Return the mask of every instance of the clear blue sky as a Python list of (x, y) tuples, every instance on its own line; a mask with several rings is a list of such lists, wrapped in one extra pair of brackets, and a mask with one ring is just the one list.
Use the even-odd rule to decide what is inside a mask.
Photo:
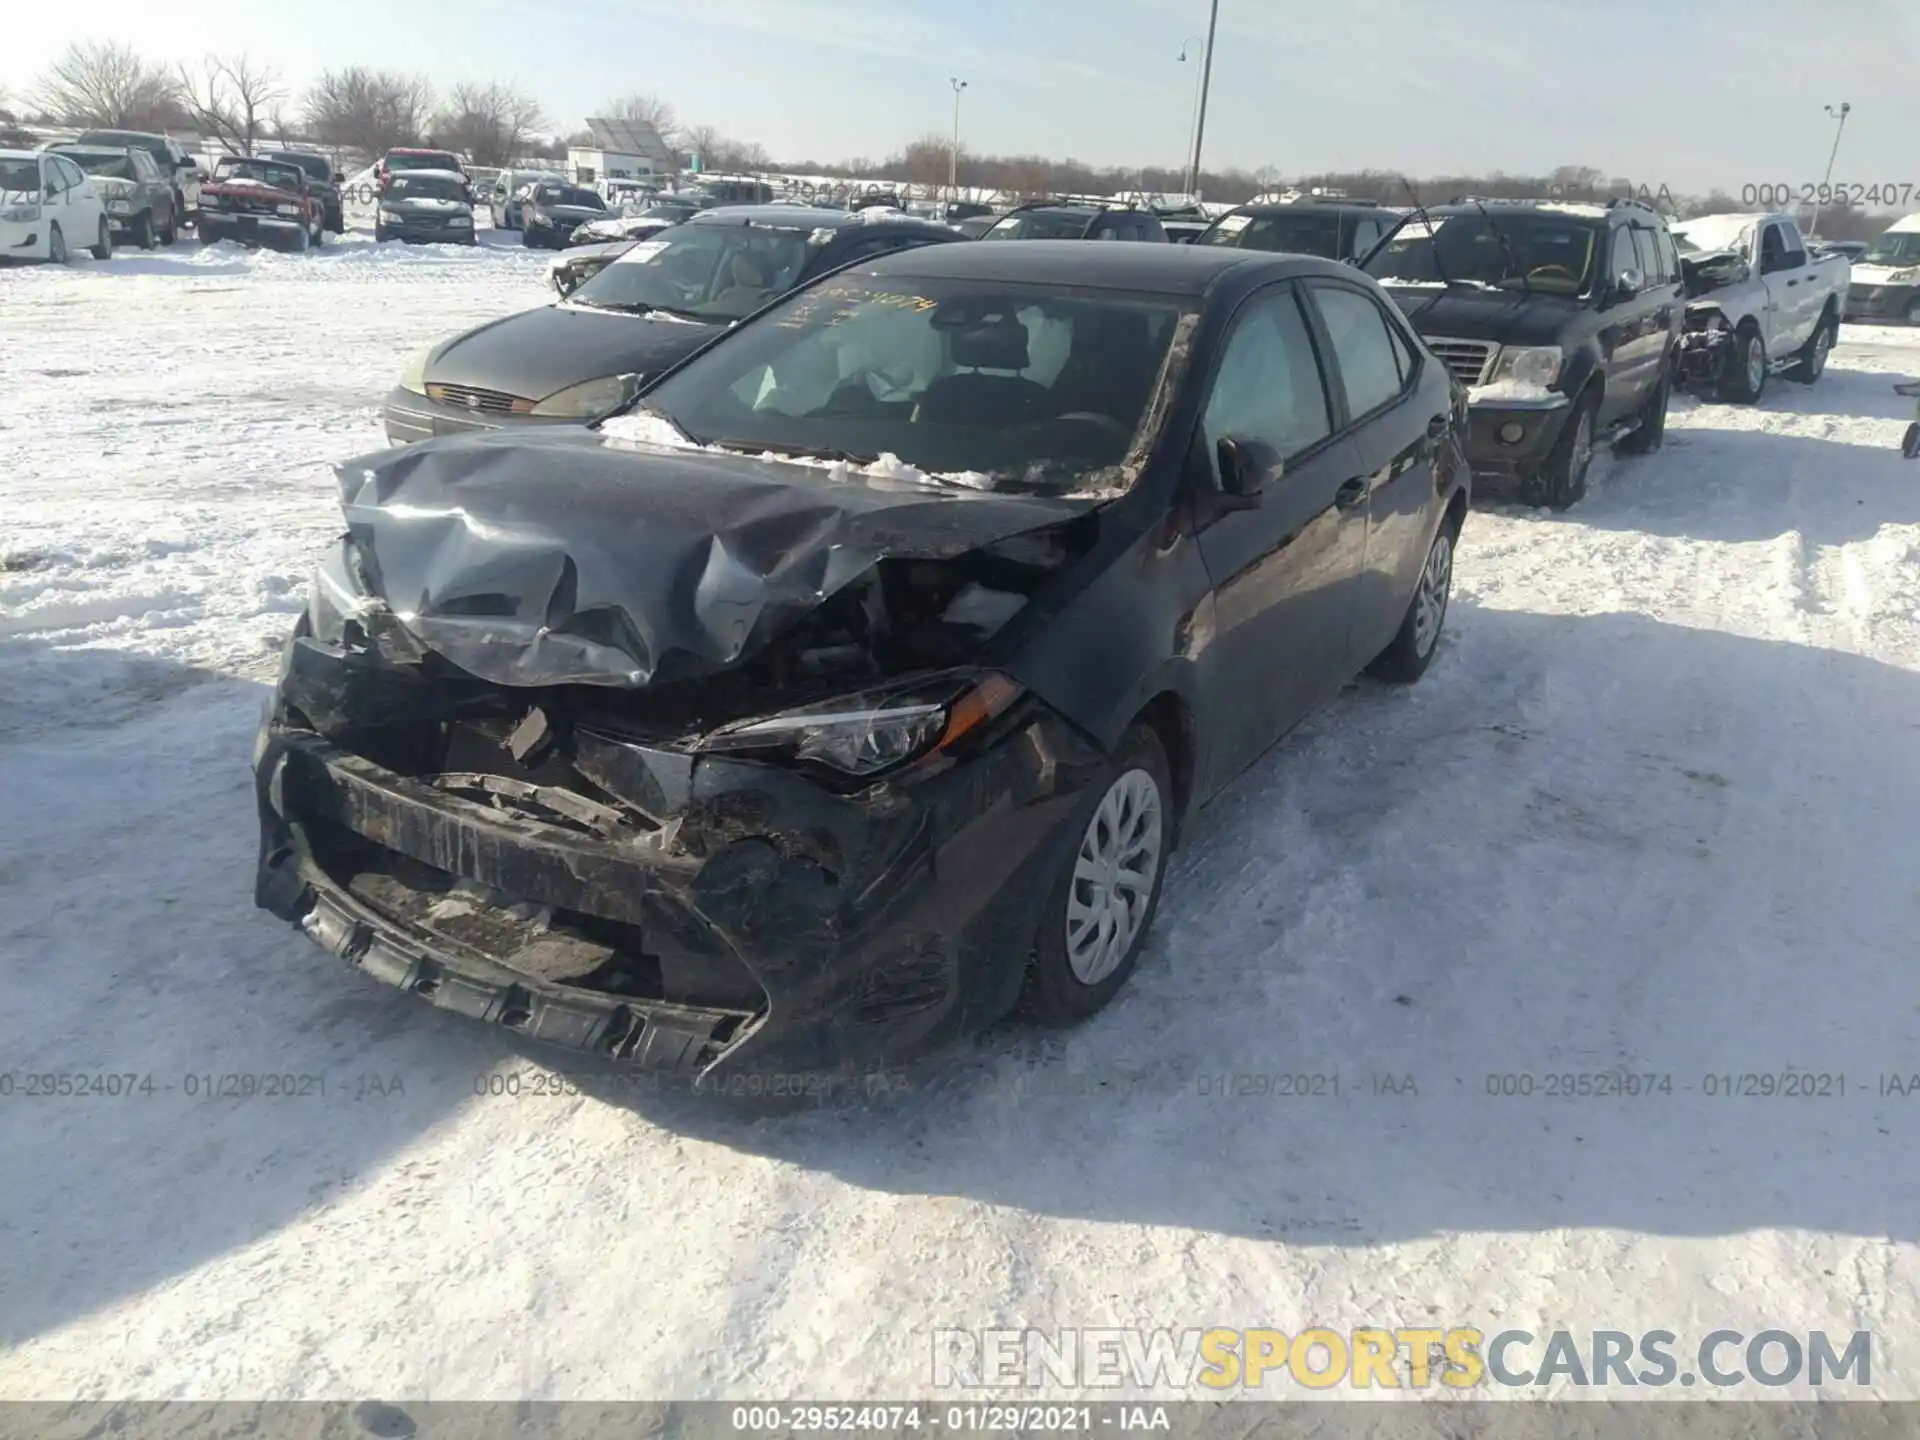
[[(1039, 153), (1100, 163), (1180, 163), (1187, 144), (1197, 64), (1175, 61), (1185, 38), (1205, 32), (1208, 0), (543, 0), (195, 0), (183, 5), (94, 0), (85, 5), (16, 5), (0, 53), (0, 88), (18, 95), (69, 40), (120, 37), (169, 60), (244, 49), (274, 61), (295, 85), (321, 69), (359, 62), (421, 71), (443, 86), (462, 79), (514, 81), (538, 97), (560, 129), (574, 129), (608, 96), (643, 88), (671, 100), (684, 122), (709, 123), (785, 158), (881, 157), (919, 135), (951, 126), (951, 74), (967, 79), (962, 142), (969, 150)], [(1833, 132), (1823, 104), (1853, 102), (1835, 179), (1920, 184), (1920, 0), (1609, 0), (1222, 0), (1206, 152), (1209, 162), (1285, 172), (1372, 166), (1425, 174), (1498, 168), (1527, 174), (1575, 162), (1675, 191), (1819, 180)]]

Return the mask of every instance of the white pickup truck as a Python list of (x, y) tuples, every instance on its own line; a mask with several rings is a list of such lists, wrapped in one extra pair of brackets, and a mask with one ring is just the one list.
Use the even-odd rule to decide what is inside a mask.
[(1812, 383), (1822, 374), (1844, 310), (1851, 274), (1850, 262), (1841, 254), (1811, 255), (1794, 219), (1784, 214), (1758, 213), (1699, 217), (1672, 225), (1689, 297), (1679, 360), (1683, 380), (1712, 390), (1722, 399), (1749, 404), (1759, 399), (1770, 374), (1783, 372), (1797, 381)]

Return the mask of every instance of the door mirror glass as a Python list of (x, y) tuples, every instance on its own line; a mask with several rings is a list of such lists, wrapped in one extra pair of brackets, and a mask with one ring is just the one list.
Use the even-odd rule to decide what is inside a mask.
[(1630, 299), (1639, 294), (1644, 287), (1645, 281), (1644, 275), (1637, 267), (1629, 267), (1621, 271), (1615, 282), (1614, 295), (1617, 300)]
[(1216, 456), (1222, 492), (1230, 496), (1242, 499), (1256, 498), (1270, 482), (1278, 479), (1284, 467), (1282, 462), (1266, 446), (1241, 436), (1225, 435), (1216, 442)]

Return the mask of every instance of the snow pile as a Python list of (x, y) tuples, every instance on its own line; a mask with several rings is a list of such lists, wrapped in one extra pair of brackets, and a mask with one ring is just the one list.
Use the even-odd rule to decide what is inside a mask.
[[(757, 458), (764, 462), (796, 465), (826, 471), (830, 479), (843, 481), (858, 476), (922, 484), (956, 486), (979, 490), (992, 490), (993, 477), (979, 472), (926, 472), (884, 451), (872, 461), (860, 465), (846, 460), (783, 454), (765, 450)], [(659, 447), (738, 456), (742, 451), (691, 442), (664, 416), (644, 410), (609, 418), (600, 424), (600, 434), (616, 443), (641, 447)]]

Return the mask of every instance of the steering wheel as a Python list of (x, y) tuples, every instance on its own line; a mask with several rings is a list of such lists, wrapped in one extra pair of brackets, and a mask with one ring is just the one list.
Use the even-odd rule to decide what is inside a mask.
[(1080, 411), (1064, 413), (1040, 424), (1072, 423), (1093, 425), (1125, 441), (1132, 438), (1132, 429), (1113, 417), (1099, 412)]
[(1527, 279), (1557, 275), (1562, 277), (1570, 283), (1577, 283), (1579, 278), (1569, 267), (1556, 264), (1549, 264), (1530, 269), (1526, 273)]

